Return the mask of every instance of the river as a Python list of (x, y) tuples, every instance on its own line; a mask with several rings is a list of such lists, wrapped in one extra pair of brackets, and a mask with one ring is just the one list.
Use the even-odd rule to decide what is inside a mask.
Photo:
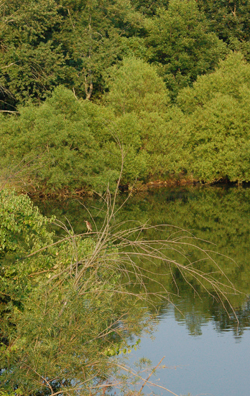
[[(211, 256), (219, 266), (225, 277), (229, 279), (240, 293), (231, 292), (227, 300), (215, 298), (210, 289), (204, 291), (197, 280), (189, 280), (188, 285), (179, 271), (175, 272), (175, 282), (170, 282), (169, 277), (164, 278), (158, 274), (162, 279), (162, 284), (172, 293), (171, 297), (172, 303), (156, 299), (153, 306), (147, 308), (158, 317), (159, 322), (154, 331), (152, 340), (146, 333), (142, 335), (140, 349), (131, 352), (129, 360), (130, 365), (142, 357), (150, 359), (154, 367), (165, 356), (164, 363), (167, 368), (158, 371), (157, 375), (153, 380), (179, 395), (187, 395), (189, 391), (192, 396), (202, 395), (219, 396), (250, 396), (250, 296), (250, 189), (238, 188), (210, 187), (206, 188), (176, 189), (172, 190), (162, 189), (150, 191), (132, 196), (117, 216), (117, 221), (135, 220), (147, 225), (168, 224), (159, 231), (155, 229), (147, 231), (147, 237), (158, 239), (161, 232), (161, 238), (168, 238), (172, 235), (184, 235), (186, 229), (198, 247), (212, 251)], [(48, 216), (55, 215), (62, 221), (72, 225), (76, 233), (86, 232), (85, 219), (91, 221), (89, 210), (95, 220), (97, 227), (101, 226), (105, 211), (100, 200), (88, 198), (82, 201), (73, 199), (59, 202), (47, 202), (38, 204), (42, 212)], [(201, 254), (194, 248), (189, 248), (188, 253), (191, 261), (199, 263), (199, 268), (205, 268), (209, 273), (211, 264), (206, 261), (199, 262)], [(156, 274), (154, 280), (146, 282), (149, 291), (156, 292), (157, 272), (164, 273), (164, 266), (155, 269), (156, 263), (151, 263)], [(159, 388), (153, 390), (159, 394), (168, 394)], [(125, 199), (124, 195), (119, 198), (120, 203)], [(218, 274), (218, 279), (222, 281), (222, 275)]]

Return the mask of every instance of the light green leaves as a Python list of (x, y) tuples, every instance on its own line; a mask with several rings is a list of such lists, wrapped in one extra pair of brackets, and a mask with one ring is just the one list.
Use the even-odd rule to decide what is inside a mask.
[(233, 181), (250, 181), (249, 157), (250, 139), (250, 116), (250, 66), (243, 61), (241, 54), (231, 54), (226, 60), (222, 62), (215, 72), (207, 76), (200, 77), (192, 88), (186, 88), (179, 95), (177, 101), (185, 115), (185, 123), (182, 127), (184, 150), (187, 154), (186, 170), (193, 173), (194, 177), (207, 182), (211, 182), (226, 179)]
[(170, 101), (169, 95), (162, 78), (157, 75), (156, 69), (142, 60), (131, 57), (132, 58), (125, 58), (121, 67), (120, 68), (114, 67), (110, 71), (110, 75), (107, 81), (109, 92), (106, 97), (106, 101), (114, 110), (117, 115), (122, 115), (128, 113), (134, 112), (139, 115), (141, 111), (152, 112), (165, 112)]
[(35, 208), (27, 196), (21, 195), (18, 196), (12, 191), (6, 189), (0, 191), (0, 254), (4, 255), (9, 252), (14, 252), (18, 250), (18, 254), (23, 254), (28, 251), (36, 250), (42, 247), (46, 243), (52, 243), (52, 234), (47, 231), (46, 226), (49, 222), (47, 218), (42, 216), (36, 207)]

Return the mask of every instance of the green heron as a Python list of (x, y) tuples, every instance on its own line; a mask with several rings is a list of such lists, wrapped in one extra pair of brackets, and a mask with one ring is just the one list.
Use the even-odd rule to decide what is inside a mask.
[(90, 223), (91, 222), (85, 221), (87, 220), (84, 220), (86, 224), (87, 228), (87, 232), (92, 232), (92, 227)]

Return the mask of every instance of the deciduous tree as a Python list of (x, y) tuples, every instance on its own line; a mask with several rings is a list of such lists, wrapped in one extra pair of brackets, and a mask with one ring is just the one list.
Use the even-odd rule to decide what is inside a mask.
[(196, 1), (171, 0), (167, 10), (163, 8), (157, 10), (157, 15), (147, 21), (148, 36), (146, 40), (146, 44), (148, 48), (147, 55), (148, 61), (158, 66), (160, 75), (162, 75), (167, 86), (172, 92), (174, 98), (180, 89), (193, 83), (196, 79), (198, 75), (206, 74), (214, 69), (218, 63), (219, 59), (224, 57), (227, 51), (226, 46), (215, 34), (209, 31), (209, 27), (204, 14), (198, 8)]

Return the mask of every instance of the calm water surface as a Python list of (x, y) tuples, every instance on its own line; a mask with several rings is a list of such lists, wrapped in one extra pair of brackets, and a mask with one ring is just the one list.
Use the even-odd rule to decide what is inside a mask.
[[(202, 290), (197, 282), (193, 281), (191, 285), (197, 289), (200, 295), (195, 295), (191, 287), (187, 285), (176, 270), (175, 277), (179, 293), (174, 299), (175, 306), (156, 300), (154, 308), (150, 307), (148, 309), (158, 313), (159, 323), (154, 332), (154, 340), (143, 334), (141, 345), (138, 351), (132, 351), (130, 359), (131, 364), (142, 357), (148, 357), (155, 366), (164, 355), (164, 363), (168, 368), (160, 371), (153, 381), (160, 378), (159, 383), (179, 395), (185, 395), (189, 392), (194, 396), (199, 395), (222, 396), (250, 396), (250, 302), (249, 298), (250, 290), (250, 189), (230, 189), (214, 188), (183, 190), (160, 190), (132, 197), (122, 211), (118, 220), (137, 220), (150, 224), (171, 224), (188, 230), (196, 237), (214, 243), (208, 247), (221, 255), (211, 254), (226, 275), (242, 293), (230, 296), (230, 301), (238, 317), (238, 324), (228, 306), (229, 316), (225, 311), (221, 302)], [(42, 211), (49, 216), (54, 214), (63, 221), (69, 221), (77, 233), (86, 232), (84, 219), (90, 219), (85, 208), (76, 199), (64, 202), (39, 204)], [(88, 200), (84, 202), (100, 227), (105, 213), (101, 209), (101, 201)], [(176, 286), (166, 278), (164, 286), (173, 293), (177, 294)], [(199, 260), (199, 255), (195, 249), (189, 249), (190, 260)], [(155, 283), (149, 281), (147, 285), (150, 291), (155, 291)], [(151, 238), (160, 238), (156, 231), (152, 231), (147, 237)], [(161, 231), (161, 237), (168, 237), (173, 230), (168, 229), (165, 234)], [(155, 389), (159, 395), (167, 392)], [(205, 269), (209, 271), (209, 264), (204, 263)], [(208, 246), (205, 242), (201, 242), (200, 247)], [(165, 269), (159, 268), (160, 273)]]

